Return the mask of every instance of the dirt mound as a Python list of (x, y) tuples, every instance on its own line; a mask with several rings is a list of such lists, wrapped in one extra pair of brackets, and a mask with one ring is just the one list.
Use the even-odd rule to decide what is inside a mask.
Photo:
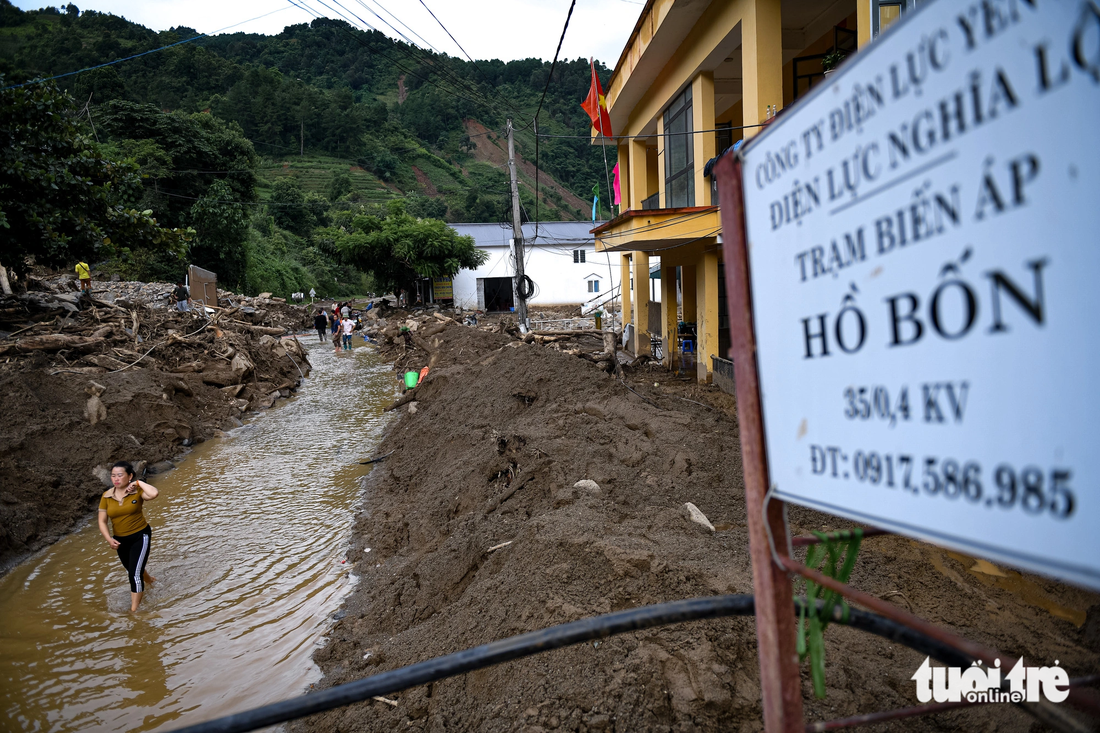
[[(683, 383), (656, 365), (626, 370), (634, 395), (615, 377), (560, 342), (544, 346), (430, 317), (407, 340), (392, 315), (381, 337), (401, 368), (435, 363), (379, 449), (392, 455), (373, 470), (348, 554), (362, 580), (347, 601), (325, 647), (314, 655), (330, 686), (495, 640), (596, 614), (693, 596), (753, 592), (734, 399), (713, 389)], [(396, 694), (397, 707), (370, 701), (295, 723), (295, 730), (662, 731), (758, 730), (762, 727), (754, 623), (741, 618), (685, 624), (630, 634), (520, 660)], [(1057, 658), (1073, 677), (1100, 666), (1100, 649), (1088, 647), (1084, 611), (1100, 597), (1048, 581), (1025, 578), (1053, 607), (1081, 614), (1078, 624), (1038, 608), (1007, 585), (992, 583), (935, 548), (895, 537), (869, 539), (852, 580), (858, 586), (1004, 651), (1048, 664)], [(917, 704), (911, 676), (924, 657), (875, 637), (833, 627), (826, 633), (828, 699), (814, 702), (808, 674), (803, 676), (809, 721)], [(946, 713), (907, 724), (913, 730), (968, 729), (1029, 730), (1030, 720), (1009, 705)], [(792, 508), (792, 530), (837, 529), (830, 518)], [(695, 503), (719, 531), (713, 532), (689, 520), (684, 503)]]
[(170, 469), (169, 461), (187, 447), (238, 425), (245, 412), (270, 407), (278, 397), (287, 397), (310, 367), (297, 340), (279, 338), (287, 329), (273, 324), (303, 324), (304, 309), (272, 302), (218, 309), (212, 320), (164, 307), (162, 299), (138, 297), (133, 284), (111, 283), (127, 296), (115, 295), (99, 282), (93, 299), (70, 290), (62, 277), (55, 282), (31, 279), (30, 286), (43, 288), (0, 299), (0, 464), (0, 568), (53, 541), (89, 515), (104, 487), (105, 466), (118, 459), (138, 462), (154, 471)]

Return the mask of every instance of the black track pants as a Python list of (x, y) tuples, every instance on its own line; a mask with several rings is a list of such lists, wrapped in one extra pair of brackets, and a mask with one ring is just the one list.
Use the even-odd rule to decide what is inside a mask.
[(121, 543), (117, 549), (118, 556), (123, 565), (127, 570), (131, 592), (136, 593), (144, 591), (143, 573), (147, 563), (151, 542), (151, 527), (147, 526), (143, 530), (129, 535), (113, 538)]

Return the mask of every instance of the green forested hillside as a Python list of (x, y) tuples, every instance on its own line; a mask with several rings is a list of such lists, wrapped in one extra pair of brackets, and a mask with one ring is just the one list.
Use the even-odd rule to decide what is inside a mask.
[[(112, 99), (151, 103), (160, 109), (210, 113), (238, 124), (260, 154), (283, 158), (299, 151), (304, 133), (306, 152), (342, 158), (387, 180), (401, 179), (425, 152), (460, 168), (476, 160), (464, 121), (475, 120), (491, 131), (500, 131), (510, 113), (519, 128), (529, 124), (551, 68), (549, 61), (530, 59), (505, 63), (497, 60), (471, 62), (418, 49), (374, 31), (358, 31), (342, 20), (317, 19), (311, 24), (289, 26), (278, 36), (227, 34), (203, 39), (134, 60), (59, 80), (59, 84), (83, 102), (91, 95), (93, 109)], [(157, 33), (114, 16), (75, 8), (23, 12), (0, 0), (0, 70), (12, 82), (71, 71), (149, 50), (198, 35), (185, 27)], [(587, 60), (559, 61), (539, 118), (543, 133), (580, 135), (579, 139), (542, 139), (540, 168), (583, 199), (596, 183), (606, 188), (602, 155), (584, 139), (590, 125), (579, 103), (588, 92), (590, 73)], [(534, 160), (534, 137), (529, 127), (518, 134), (519, 155)], [(457, 208), (464, 191), (447, 192), (448, 208)], [(415, 179), (401, 180), (403, 194), (417, 189)], [(545, 199), (541, 205), (556, 213), (556, 203)], [(463, 221), (465, 212), (456, 211), (451, 218)], [(596, 64), (605, 81), (609, 70)]]
[[(356, 270), (339, 256), (330, 224), (362, 214), (385, 218), (387, 202), (402, 198), (402, 209), (415, 217), (460, 221), (506, 220), (508, 187), (501, 130), (510, 116), (517, 127), (517, 154), (527, 162), (519, 174), (524, 215), (535, 216), (533, 116), (550, 70), (549, 60), (466, 61), (420, 49), (373, 31), (360, 31), (341, 20), (321, 19), (288, 27), (280, 35), (227, 34), (195, 41), (113, 65), (61, 78), (55, 82), (75, 99), (69, 112), (108, 155), (138, 164), (145, 186), (140, 207), (153, 211), (162, 225), (196, 229), (189, 260), (220, 271), (224, 282), (248, 290), (363, 288)], [(166, 46), (198, 35), (185, 27), (157, 33), (115, 16), (69, 7), (24, 12), (0, 0), (0, 68), (5, 86), (73, 71)], [(558, 62), (539, 119), (540, 132), (578, 137), (540, 139), (539, 216), (544, 219), (588, 219), (591, 187), (600, 185), (602, 203), (608, 200), (603, 156), (586, 138), (590, 124), (579, 103), (588, 92), (590, 70), (585, 60)], [(168, 276), (182, 265), (162, 252), (119, 252), (113, 265), (131, 274)], [(597, 71), (606, 79), (609, 70), (597, 63)]]

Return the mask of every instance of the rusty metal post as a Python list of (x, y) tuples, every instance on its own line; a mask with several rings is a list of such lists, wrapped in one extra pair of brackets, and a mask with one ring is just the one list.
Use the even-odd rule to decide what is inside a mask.
[(802, 733), (804, 726), (801, 685), (796, 648), (796, 621), (794, 613), (793, 586), (785, 571), (773, 562), (768, 536), (774, 538), (775, 552), (786, 558), (790, 551), (783, 515), (783, 502), (769, 501), (766, 520), (764, 516), (765, 497), (770, 484), (765, 449), (749, 276), (742, 182), (740, 163), (732, 153), (723, 156), (712, 171), (717, 180), (724, 246), (726, 285), (732, 357), (735, 370), (737, 408), (745, 486), (745, 493), (756, 604), (756, 625), (765, 730), (769, 733)]

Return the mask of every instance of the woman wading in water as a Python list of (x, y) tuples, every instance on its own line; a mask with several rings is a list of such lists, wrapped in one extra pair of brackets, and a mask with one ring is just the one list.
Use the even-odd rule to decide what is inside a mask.
[[(127, 571), (131, 592), (131, 612), (136, 612), (142, 599), (146, 583), (154, 583), (156, 579), (144, 570), (150, 553), (151, 529), (142, 512), (143, 503), (157, 498), (159, 491), (152, 485), (135, 479), (133, 467), (127, 461), (113, 464), (111, 471), (112, 489), (104, 493), (99, 504), (98, 521), (100, 531), (111, 547), (116, 550), (120, 560)], [(110, 518), (114, 531), (114, 537), (108, 530), (108, 518)]]

